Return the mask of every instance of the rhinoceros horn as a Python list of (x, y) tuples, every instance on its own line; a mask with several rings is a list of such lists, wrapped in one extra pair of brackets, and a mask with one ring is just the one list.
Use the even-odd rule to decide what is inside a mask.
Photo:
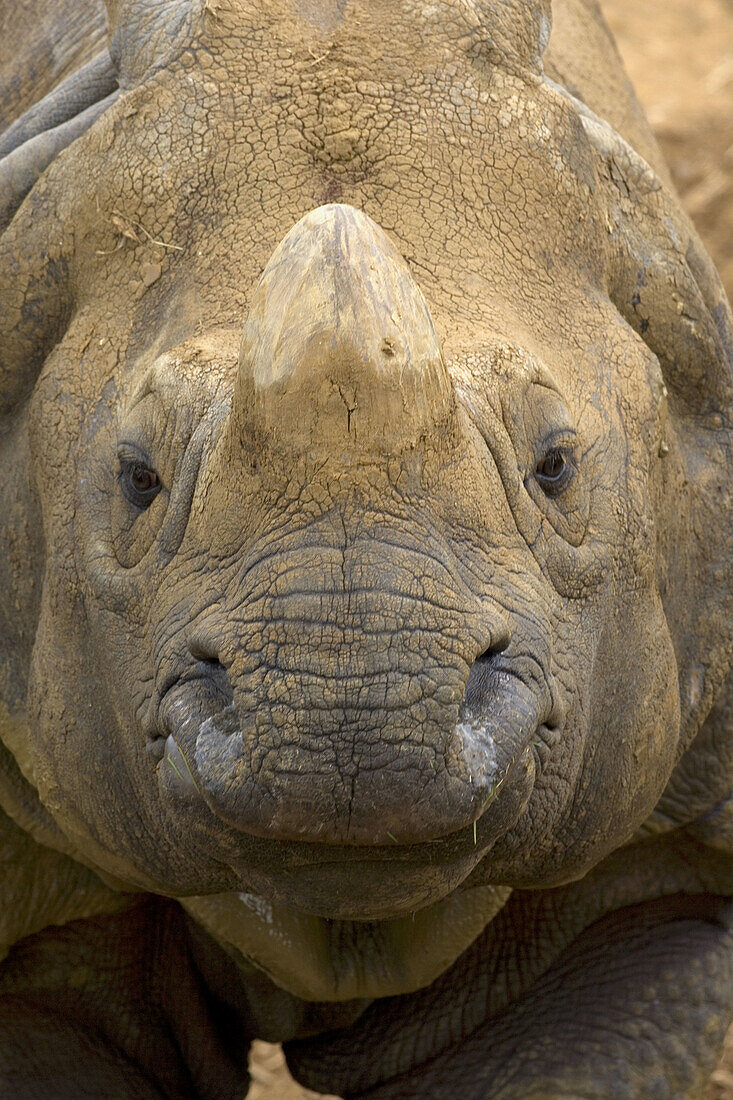
[(316, 209), (300, 220), (276, 248), (253, 294), (243, 334), (232, 418), (246, 441), (254, 435), (268, 446), (297, 451), (320, 447), (346, 455), (371, 449), (394, 454), (444, 425), (453, 408), (453, 393), (426, 302), (405, 261), (383, 231), (365, 214), (347, 205), (332, 204)]

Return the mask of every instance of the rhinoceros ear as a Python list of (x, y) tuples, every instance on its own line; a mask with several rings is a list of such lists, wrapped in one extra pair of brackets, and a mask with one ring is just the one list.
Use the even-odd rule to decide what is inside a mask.
[(189, 41), (197, 26), (203, 17), (206, 5), (204, 0), (105, 0), (108, 15), (110, 52), (119, 74), (120, 84), (123, 89), (135, 86), (145, 77), (168, 62), (183, 42)]
[(733, 420), (733, 320), (724, 288), (702, 242), (675, 197), (653, 169), (611, 126), (564, 88), (546, 77), (545, 82), (571, 103), (580, 118), (596, 158), (596, 171), (603, 187), (608, 231), (611, 236), (609, 294), (620, 313), (658, 358), (678, 416), (686, 414), (695, 418), (698, 426), (725, 429)]
[(502, 66), (510, 64), (540, 72), (542, 68), (542, 56), (550, 38), (552, 22), (551, 13), (551, 0), (537, 0), (531, 4), (524, 0), (463, 0), (461, 5), (466, 16), (476, 23), (476, 32), (470, 48), (476, 52), (496, 58)]
[[(675, 196), (666, 188), (652, 169), (617, 133), (581, 105), (577, 109), (596, 155), (611, 240), (609, 294), (617, 309), (658, 359), (668, 392), (667, 436), (653, 470), (651, 491), (656, 510), (659, 588), (675, 647), (679, 673), (682, 726), (681, 752), (685, 752), (670, 783), (669, 796), (660, 803), (660, 813), (672, 820), (685, 801), (671, 794), (698, 786), (712, 793), (719, 778), (712, 775), (710, 736), (699, 730), (727, 676), (733, 659), (733, 320), (724, 290), (710, 258)], [(704, 792), (694, 805), (687, 798), (687, 810), (693, 819), (706, 809)], [(720, 739), (714, 755), (724, 770), (730, 766)], [(722, 739), (732, 737), (728, 726)]]
[(596, 153), (600, 175), (604, 183), (609, 232), (613, 235), (609, 293), (620, 313), (657, 356), (678, 414), (693, 415), (714, 428), (729, 423), (733, 409), (733, 322), (724, 289), (712, 263), (687, 216), (651, 167), (608, 125), (585, 110), (580, 119)]
[(119, 97), (117, 70), (106, 48), (35, 104), (0, 135), (0, 331), (0, 420), (27, 397), (44, 357), (67, 322), (71, 306), (71, 294), (67, 277), (68, 245), (64, 243), (67, 234), (59, 219), (45, 213), (41, 219), (29, 212), (24, 228), (15, 233), (11, 224), (19, 207), (50, 163), (75, 140), (83, 135)]
[(17, 208), (45, 169), (58, 154), (86, 131), (117, 98), (117, 73), (108, 51), (104, 50), (81, 69), (71, 75), (7, 128), (0, 138), (0, 231), (10, 221)]

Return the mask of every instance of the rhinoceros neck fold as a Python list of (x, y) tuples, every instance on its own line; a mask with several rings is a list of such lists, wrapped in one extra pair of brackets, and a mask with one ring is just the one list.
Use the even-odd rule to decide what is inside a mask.
[(32, 836), (39, 843), (76, 858), (76, 852), (60, 830), (41, 801), (36, 789), (29, 744), (30, 739), (28, 722), (24, 714), (12, 714), (0, 701), (0, 807), (19, 827)]
[(16, 942), (50, 925), (60, 925), (118, 911), (136, 902), (130, 893), (118, 892), (115, 882), (105, 880), (84, 860), (79, 860), (79, 853), (61, 832), (41, 802), (32, 780), (33, 771), (28, 750), (28, 724), (23, 716), (10, 714), (5, 706), (0, 702), (0, 837), (3, 853), (3, 874), (0, 878), (0, 963)]
[(300, 451), (316, 445), (393, 453), (439, 428), (453, 409), (452, 390), (427, 305), (405, 261), (379, 227), (364, 214), (346, 205), (328, 205), (311, 212), (293, 227), (274, 252), (253, 295), (243, 334), (233, 417), (247, 438), (249, 428), (282, 448)]
[(303, 999), (313, 1001), (342, 1001), (365, 998), (372, 999), (412, 992), (431, 983), (455, 962), (503, 907), (512, 892), (507, 886), (475, 885), (463, 887), (436, 904), (411, 915), (378, 922), (333, 921), (297, 911), (252, 895), (234, 893), (182, 899), (183, 907), (220, 942), (234, 948), (265, 973), (277, 986)]
[(47, 808), (48, 791), (41, 797), (37, 788), (32, 759), (29, 749), (30, 729), (25, 714), (11, 714), (0, 700), (0, 815), (4, 814), (37, 843), (73, 860), (93, 872), (108, 889), (125, 893), (146, 889), (144, 885), (136, 885), (105, 871), (102, 866), (108, 861), (103, 851), (90, 837), (75, 840), (64, 832)]

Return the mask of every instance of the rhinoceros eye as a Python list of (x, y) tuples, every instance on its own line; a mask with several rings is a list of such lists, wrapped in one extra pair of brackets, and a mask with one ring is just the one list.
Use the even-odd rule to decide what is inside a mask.
[(137, 508), (142, 510), (148, 507), (161, 489), (161, 482), (157, 473), (140, 460), (120, 459), (121, 468), (119, 478), (120, 487), (124, 495), (131, 504)]
[(571, 458), (562, 448), (554, 447), (545, 454), (537, 464), (535, 471), (535, 477), (543, 492), (548, 496), (555, 497), (567, 489), (573, 477), (574, 467)]

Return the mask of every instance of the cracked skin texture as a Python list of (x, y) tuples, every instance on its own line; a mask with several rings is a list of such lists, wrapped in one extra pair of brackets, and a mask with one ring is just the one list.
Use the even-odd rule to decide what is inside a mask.
[[(365, 3), (211, 0), (206, 4), (110, 2), (110, 46), (123, 94), (39, 179), (0, 239), (2, 456), (1, 713), (0, 1096), (237, 1097), (246, 1089), (246, 1046), (253, 1036), (284, 1042), (292, 1072), (310, 1087), (351, 1097), (696, 1097), (704, 1086), (731, 1015), (731, 939), (731, 316), (711, 264), (668, 186), (666, 171), (593, 3)], [(15, 114), (47, 93), (13, 84)], [(149, 501), (134, 496), (151, 468), (161, 488)], [(96, 30), (75, 46), (80, 65), (98, 50)], [(541, 482), (547, 456), (562, 466), (559, 484)], [(11, 75), (38, 45), (14, 44)]]

